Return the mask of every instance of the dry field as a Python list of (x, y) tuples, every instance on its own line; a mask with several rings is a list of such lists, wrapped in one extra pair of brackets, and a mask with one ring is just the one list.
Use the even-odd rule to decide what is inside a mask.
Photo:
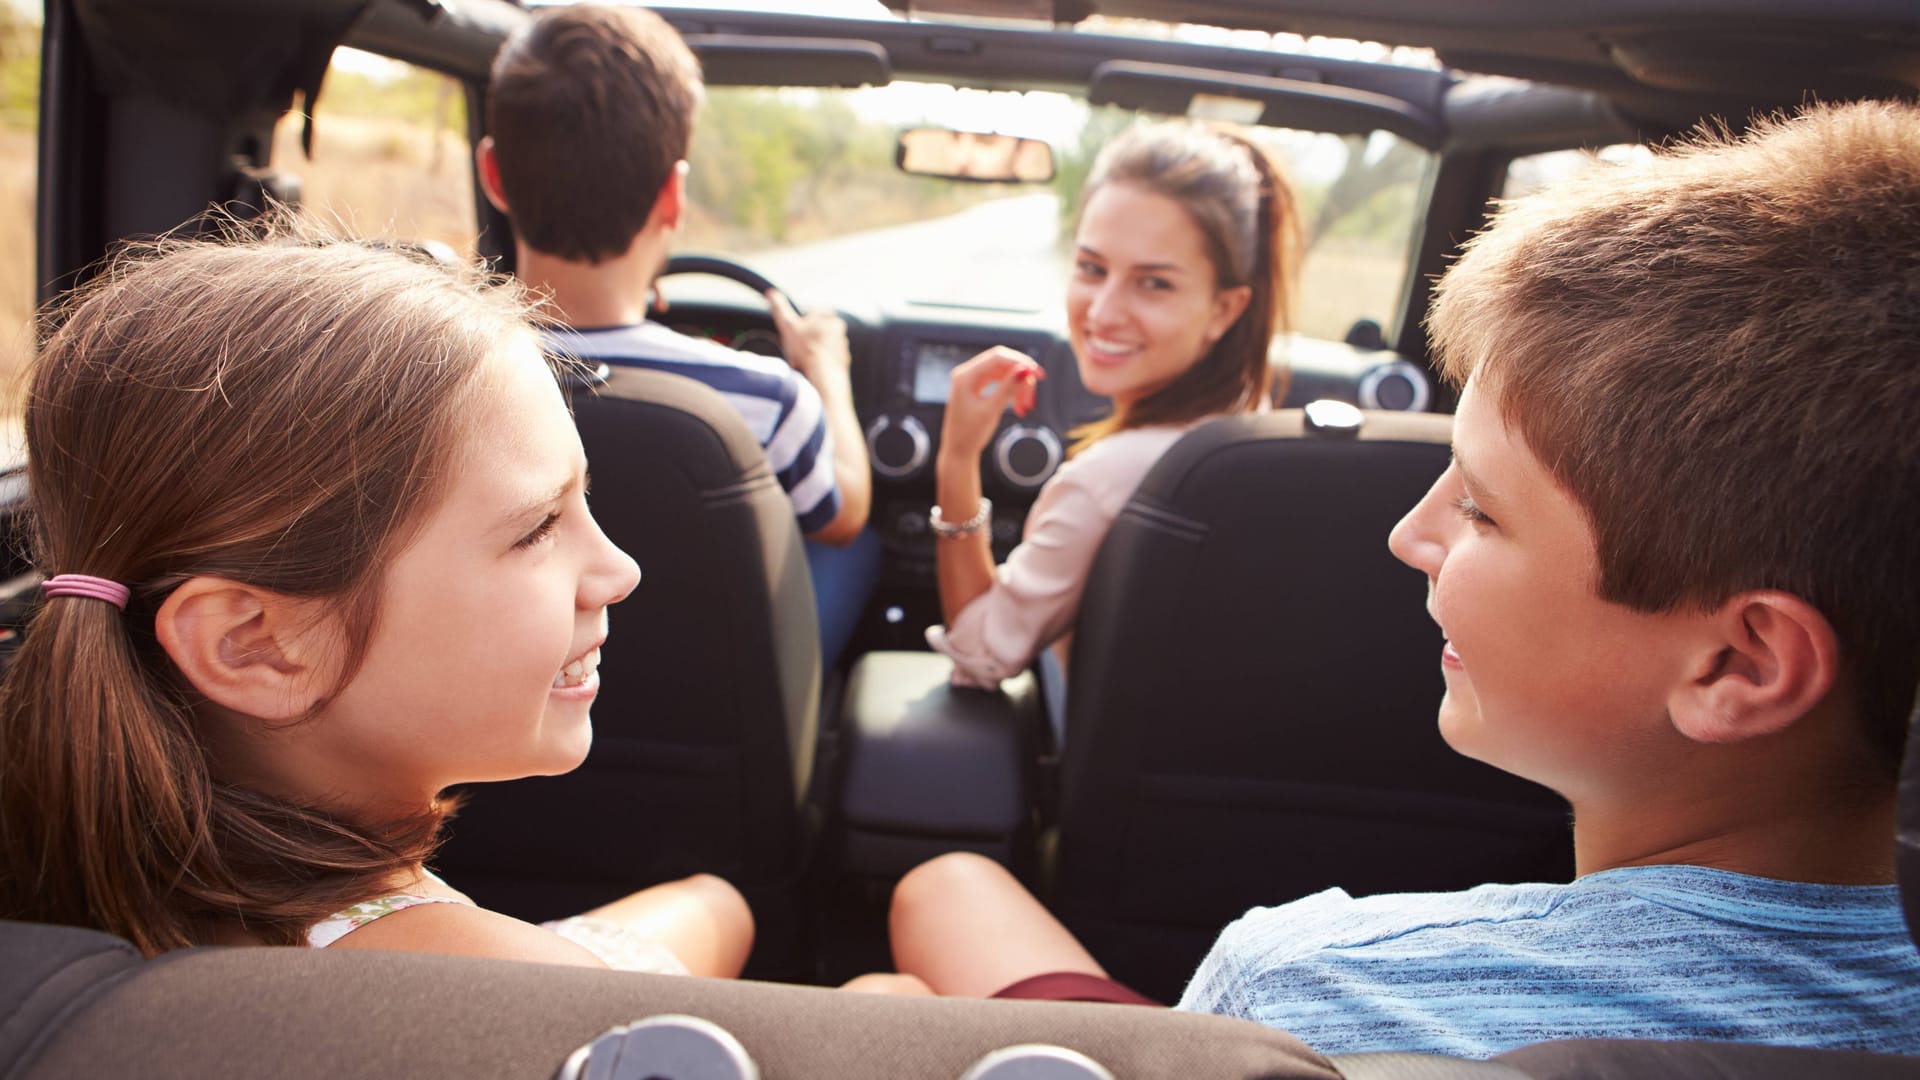
[(474, 253), (475, 221), (467, 140), (448, 131), (436, 132), (399, 120), (323, 115), (316, 120), (313, 160), (305, 160), (299, 145), (301, 119), (290, 112), (276, 128), (272, 160), (275, 168), (301, 177), (304, 209), (340, 223), (352, 234), (392, 239), (441, 241), (468, 257)]
[(1309, 337), (1342, 341), (1356, 318), (1369, 317), (1387, 328), (1396, 317), (1406, 256), (1398, 247), (1376, 242), (1336, 239), (1319, 242), (1309, 253), (1303, 269), (1295, 307), (1296, 330)]
[[(443, 132), (437, 143), (423, 128), (398, 122), (333, 116), (322, 118), (316, 129), (315, 160), (305, 161), (298, 146), (299, 123), (290, 118), (276, 130), (274, 165), (301, 176), (306, 207), (358, 234), (394, 238), (441, 240), (465, 254), (473, 253), (474, 217), (465, 140)], [(0, 130), (0, 395), (0, 415), (9, 415), (17, 408), (16, 377), (32, 346), (31, 322), (35, 297), (33, 223), (35, 180), (34, 134), (30, 131)]]
[(0, 130), (0, 396), (0, 415), (10, 415), (16, 407), (15, 378), (32, 345), (31, 324), (36, 289), (33, 268), (33, 214), (36, 166), (34, 133), (30, 131)]

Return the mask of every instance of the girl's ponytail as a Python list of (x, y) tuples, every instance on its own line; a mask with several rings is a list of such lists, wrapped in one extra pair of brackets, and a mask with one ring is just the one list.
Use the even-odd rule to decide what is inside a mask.
[(94, 926), (126, 937), (148, 954), (190, 943), (188, 929), (168, 903), (175, 877), (190, 864), (196, 837), (204, 835), (207, 784), (203, 765), (181, 703), (156, 695), (135, 655), (125, 614), (104, 601), (54, 596), (43, 600), (30, 621), (0, 694), (0, 841), (7, 873), (0, 875), (0, 912), (14, 918)]

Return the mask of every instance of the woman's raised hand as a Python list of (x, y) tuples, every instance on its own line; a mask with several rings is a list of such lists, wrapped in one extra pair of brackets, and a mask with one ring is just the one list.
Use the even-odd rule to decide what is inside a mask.
[(1004, 346), (994, 346), (954, 368), (941, 433), (941, 455), (976, 459), (992, 438), (1002, 412), (1011, 405), (1017, 416), (1024, 416), (1034, 407), (1037, 382), (1046, 376), (1040, 365), (1026, 354)]

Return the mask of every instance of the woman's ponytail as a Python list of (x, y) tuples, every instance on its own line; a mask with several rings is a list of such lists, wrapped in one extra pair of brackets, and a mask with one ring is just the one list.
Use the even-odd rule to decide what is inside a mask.
[(1305, 243), (1294, 189), (1268, 153), (1242, 134), (1221, 130), (1218, 136), (1243, 148), (1260, 176), (1253, 249), (1247, 283), (1252, 288), (1248, 309), (1216, 346), (1217, 350), (1246, 358), (1246, 385), (1258, 385), (1258, 398), (1283, 399), (1290, 379), (1290, 368), (1279, 364), (1276, 378), (1270, 385), (1268, 378), (1275, 370), (1269, 359), (1273, 338), (1290, 334), (1293, 329), (1293, 295)]

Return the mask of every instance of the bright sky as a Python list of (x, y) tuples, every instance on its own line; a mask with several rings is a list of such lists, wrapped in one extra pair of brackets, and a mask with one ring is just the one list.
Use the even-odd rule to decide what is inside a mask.
[(890, 18), (894, 17), (879, 0), (718, 0), (649, 0), (648, 7), (675, 7), (724, 8), (740, 10), (805, 14), (841, 17), (872, 18)]
[[(1060, 145), (1073, 139), (1085, 121), (1086, 105), (1064, 94), (992, 92), (939, 85), (900, 82), (846, 94), (850, 103), (869, 120), (898, 127), (928, 121), (973, 131), (996, 132), (1039, 138)], [(1431, 68), (1438, 65), (1431, 51), (1391, 47), (1365, 42), (1130, 20), (1121, 26), (1104, 25), (1096, 18), (1086, 26), (1092, 32), (1148, 33), (1216, 45), (1279, 51)], [(842, 17), (897, 19), (879, 0), (650, 0), (653, 7), (710, 7)], [(395, 70), (393, 62), (343, 47), (335, 52), (335, 63), (375, 78)], [(1314, 171), (1310, 162), (1301, 162), (1295, 153), (1295, 167)], [(815, 92), (796, 88), (783, 93), (805, 96)], [(571, 0), (534, 0), (561, 3)]]

